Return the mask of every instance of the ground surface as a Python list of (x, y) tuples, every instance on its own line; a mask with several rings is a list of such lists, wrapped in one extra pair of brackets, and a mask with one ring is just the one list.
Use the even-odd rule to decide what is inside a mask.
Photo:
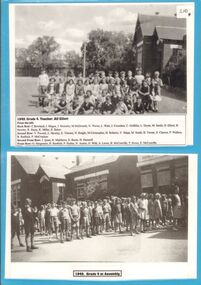
[[(29, 77), (17, 77), (16, 80), (16, 91), (15, 89), (16, 97), (16, 114), (19, 115), (45, 115), (40, 108), (37, 107), (37, 99), (32, 96), (38, 94), (37, 87), (37, 78)], [(184, 97), (184, 95), (182, 95), (175, 91), (176, 92), (171, 92), (163, 88), (162, 93), (162, 102), (160, 102), (160, 112), (157, 114), (161, 114), (168, 113), (168, 114), (175, 113), (185, 113), (186, 111), (186, 103)], [(156, 115), (156, 113), (150, 112), (148, 114), (151, 115)]]
[[(26, 252), (24, 248), (18, 246), (17, 240), (15, 237), (14, 247), (11, 254), (12, 261), (18, 261), (25, 262), (29, 261), (33, 262), (40, 261), (72, 261), (113, 262), (183, 262), (187, 261), (187, 232), (183, 229), (176, 232), (170, 229), (168, 230), (160, 230), (141, 234), (133, 236), (131, 236), (127, 233), (120, 234), (111, 232), (104, 235), (96, 236), (90, 238), (86, 238), (82, 240), (74, 240), (71, 242), (66, 242), (62, 244), (56, 239), (49, 241), (47, 237), (37, 235), (35, 239), (35, 243), (39, 248), (30, 253)], [(24, 237), (21, 238), (24, 242)]]

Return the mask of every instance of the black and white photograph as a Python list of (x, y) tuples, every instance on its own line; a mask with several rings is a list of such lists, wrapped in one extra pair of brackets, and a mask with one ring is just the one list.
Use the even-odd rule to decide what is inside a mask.
[(12, 28), (14, 32), (11, 41), (14, 47), (13, 69), (14, 83), (13, 89), (16, 115), (128, 115), (187, 114), (187, 85), (193, 82), (192, 74), (188, 74), (187, 63), (187, 53), (190, 59), (193, 53), (188, 53), (193, 42), (188, 42), (187, 23), (194, 16), (190, 12), (188, 16), (183, 18), (178, 14), (178, 3), (120, 3), (92, 4), (60, 4), (53, 5), (49, 4), (15, 5)]
[(140, 262), (188, 262), (188, 207), (189, 191), (188, 187), (189, 159), (188, 155), (117, 155), (106, 154), (102, 155), (91, 155), (45, 154), (39, 153), (35, 155), (11, 155), (11, 190), (11, 219), (10, 230), (11, 262)]

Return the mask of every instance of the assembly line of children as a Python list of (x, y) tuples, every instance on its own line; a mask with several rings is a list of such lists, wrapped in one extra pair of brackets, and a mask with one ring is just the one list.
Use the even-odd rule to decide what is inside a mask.
[(29, 253), (37, 247), (34, 244), (34, 232), (47, 237), (49, 241), (56, 239), (62, 243), (76, 239), (90, 238), (94, 236), (113, 232), (117, 234), (123, 233), (133, 236), (137, 234), (164, 229), (179, 230), (181, 227), (186, 226), (187, 208), (187, 202), (183, 200), (179, 193), (179, 188), (177, 187), (174, 194), (169, 195), (156, 193), (152, 194), (143, 193), (138, 197), (134, 196), (128, 197), (105, 197), (105, 199), (99, 199), (95, 201), (78, 201), (71, 199), (62, 202), (58, 205), (51, 203), (41, 205), (38, 210), (37, 207), (32, 207), (30, 199), (26, 199), (24, 212), (21, 216), (21, 209), (14, 208), (12, 213), (11, 224), (12, 236), (11, 244), (13, 247), (13, 238), (17, 235), (20, 246), (24, 246), (20, 236), (23, 229), (22, 225), (24, 224), (26, 248)]
[(144, 76), (141, 69), (137, 68), (134, 75), (132, 71), (110, 72), (106, 75), (105, 71), (96, 72), (83, 79), (81, 72), (76, 78), (71, 70), (69, 71), (65, 77), (57, 70), (53, 76), (49, 77), (44, 68), (38, 78), (39, 104), (44, 112), (51, 114), (82, 115), (117, 115), (142, 114), (145, 112), (159, 112), (159, 103), (161, 100), (161, 88), (163, 84), (158, 71), (155, 71), (152, 76), (149, 72)]

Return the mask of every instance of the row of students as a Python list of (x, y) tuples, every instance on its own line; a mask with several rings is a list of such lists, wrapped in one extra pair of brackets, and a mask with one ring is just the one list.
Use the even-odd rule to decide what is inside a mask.
[[(113, 231), (121, 233), (124, 232), (130, 232), (131, 235), (142, 233), (148, 230), (159, 229), (167, 226), (171, 226), (173, 230), (178, 230), (180, 225), (181, 226), (185, 219), (186, 204), (182, 201), (177, 188), (174, 195), (156, 194), (150, 194), (142, 193), (138, 198), (134, 196), (126, 198), (112, 197), (107, 197), (103, 200), (91, 201), (80, 201), (76, 203), (75, 198), (70, 202), (62, 202), (61, 206), (54, 203), (41, 206), (39, 211), (36, 206), (32, 209), (30, 199), (26, 199), (24, 216), (25, 238), (28, 253), (36, 248), (33, 243), (34, 231), (38, 230), (41, 235), (48, 235), (50, 239), (54, 236), (62, 243), (65, 241), (72, 241), (75, 235), (77, 239), (83, 239), (85, 236), (89, 238), (94, 235), (98, 235), (106, 232)], [(20, 246), (23, 246), (20, 236), (20, 232), (16, 222), (17, 211), (12, 212), (12, 222), (15, 215), (15, 221), (12, 225), (12, 243), (16, 233)]]
[(141, 69), (138, 69), (134, 77), (131, 70), (126, 74), (123, 70), (119, 75), (116, 71), (114, 78), (110, 72), (107, 77), (104, 72), (90, 76), (84, 79), (79, 76), (76, 78), (71, 73), (66, 79), (57, 72), (55, 75), (49, 78), (44, 69), (38, 79), (39, 97), (39, 103), (43, 108), (43, 110), (49, 113), (60, 113), (76, 115), (87, 114), (112, 114), (116, 115), (131, 114), (138, 114), (151, 111), (156, 112), (158, 111), (158, 105), (161, 100), (161, 86), (163, 85), (158, 71), (154, 72), (153, 78), (149, 72), (145, 77), (142, 73)]

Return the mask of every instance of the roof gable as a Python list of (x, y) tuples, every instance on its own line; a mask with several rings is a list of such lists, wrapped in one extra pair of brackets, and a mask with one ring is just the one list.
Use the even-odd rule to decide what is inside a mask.
[(38, 160), (34, 157), (30, 157), (30, 160), (29, 157), (27, 155), (23, 156), (24, 155), (16, 155), (15, 157), (18, 162), (22, 167), (27, 174), (35, 174), (38, 168)]
[(140, 14), (138, 15), (138, 19), (142, 32), (143, 36), (152, 36), (155, 28), (156, 26), (165, 27), (184, 28), (185, 30), (186, 26), (186, 19), (182, 19), (174, 17), (161, 16), (157, 15), (146, 15)]
[(86, 162), (80, 165), (73, 167), (69, 173), (66, 173), (66, 175), (76, 172), (82, 171), (83, 170), (92, 168), (97, 167), (102, 165), (111, 163), (117, 161), (117, 159), (120, 157), (118, 156), (111, 156), (106, 159), (98, 161), (92, 161)]
[(66, 168), (61, 166), (62, 167), (58, 167), (46, 165), (40, 165), (39, 168), (41, 168), (46, 175), (50, 178), (57, 179), (65, 179), (65, 175), (67, 171), (67, 169)]
[(163, 26), (165, 27), (160, 26), (156, 26), (156, 32), (159, 39), (164, 39), (179, 40), (183, 40), (186, 33), (186, 29), (184, 28), (173, 27)]

